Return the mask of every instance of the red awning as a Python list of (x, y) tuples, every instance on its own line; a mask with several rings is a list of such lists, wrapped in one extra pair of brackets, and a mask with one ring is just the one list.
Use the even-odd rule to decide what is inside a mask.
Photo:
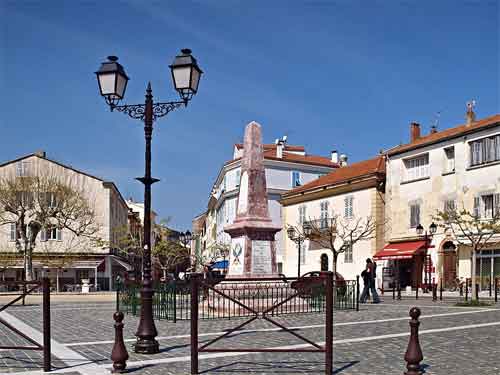
[(425, 250), (425, 241), (419, 241), (413, 241), (393, 243), (388, 244), (381, 250), (376, 253), (373, 257), (374, 259), (383, 260), (406, 259), (411, 259), (420, 249)]

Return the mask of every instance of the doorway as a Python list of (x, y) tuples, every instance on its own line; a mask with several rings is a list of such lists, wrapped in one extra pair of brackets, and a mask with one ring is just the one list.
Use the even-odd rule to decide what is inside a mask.
[(449, 288), (453, 286), (457, 275), (456, 268), (456, 246), (451, 242), (446, 242), (443, 246), (442, 257), (443, 255), (443, 280), (444, 288)]

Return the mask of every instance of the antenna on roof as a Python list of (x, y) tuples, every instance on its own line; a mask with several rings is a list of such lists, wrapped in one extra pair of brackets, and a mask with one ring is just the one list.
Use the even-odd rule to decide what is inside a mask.
[(287, 141), (287, 135), (284, 135), (282, 139), (282, 140), (285, 144)]
[(278, 138), (277, 139), (276, 137), (275, 144), (278, 145), (280, 141)]
[(439, 125), (440, 117), (441, 113), (439, 110), (435, 115), (434, 123), (431, 126), (431, 134), (436, 133)]

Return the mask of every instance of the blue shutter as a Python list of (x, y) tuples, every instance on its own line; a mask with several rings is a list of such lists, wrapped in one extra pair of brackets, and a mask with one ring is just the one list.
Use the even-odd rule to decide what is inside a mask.
[(44, 242), (45, 241), (47, 241), (47, 230), (44, 228), (42, 228), (40, 232), (40, 238), (41, 236), (40, 240)]
[(62, 229), (58, 228), (56, 230), (57, 239), (58, 241), (62, 241)]

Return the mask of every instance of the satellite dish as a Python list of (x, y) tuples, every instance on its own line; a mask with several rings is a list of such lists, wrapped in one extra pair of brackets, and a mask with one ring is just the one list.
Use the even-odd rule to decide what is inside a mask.
[(283, 142), (286, 142), (287, 141), (287, 137), (285, 134), (283, 137)]
[(275, 142), (276, 145), (280, 144), (279, 143), (279, 139), (276, 139)]

